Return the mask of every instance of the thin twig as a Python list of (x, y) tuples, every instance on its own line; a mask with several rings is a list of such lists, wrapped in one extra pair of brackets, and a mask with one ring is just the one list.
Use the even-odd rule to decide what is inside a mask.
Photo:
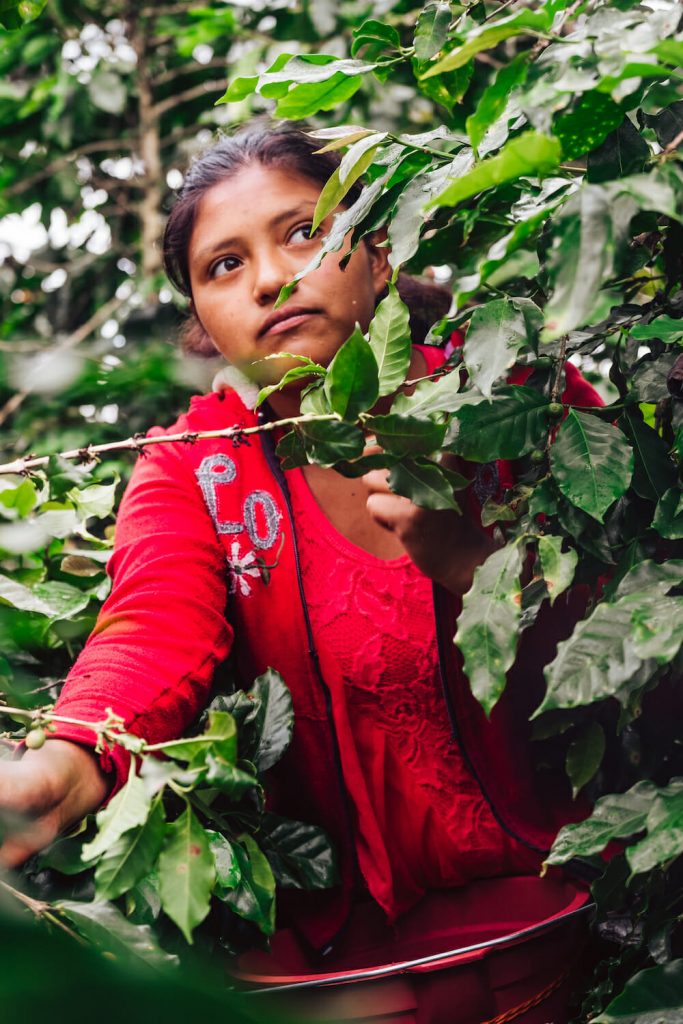
[[(129, 450), (140, 452), (143, 448), (153, 445), (169, 443), (179, 443), (192, 444), (199, 440), (208, 439), (227, 439), (271, 431), (283, 426), (312, 422), (338, 421), (342, 418), (336, 413), (315, 415), (309, 414), (263, 423), (254, 427), (243, 428), (238, 426), (211, 431), (185, 432), (152, 437), (134, 436), (119, 441), (95, 445), (90, 444), (78, 449), (69, 450), (58, 454), (60, 458), (86, 463), (96, 460), (99, 455), (107, 452)], [(50, 456), (28, 456), (0, 465), (0, 475), (11, 474), (26, 474), (33, 470), (46, 466), (49, 462)]]
[(94, 152), (107, 151), (115, 151), (119, 149), (133, 149), (137, 140), (126, 138), (113, 138), (109, 140), (97, 140), (76, 149), (54, 160), (40, 171), (26, 177), (5, 189), (5, 196), (10, 197), (22, 194), (44, 179), (52, 176), (65, 167), (67, 167), (77, 158)]
[(183, 92), (175, 94), (167, 98), (156, 103), (152, 108), (151, 112), (156, 119), (160, 118), (166, 112), (184, 103), (200, 97), (204, 97), (207, 93), (215, 91), (227, 89), (229, 80), (226, 77), (218, 80), (203, 82)]
[(87, 944), (81, 936), (62, 921), (54, 912), (54, 908), (48, 903), (44, 901), (34, 899), (0, 879), (0, 886), (14, 898), (25, 906), (37, 917), (41, 918), (58, 927), (81, 944)]
[(671, 140), (664, 149), (663, 152), (667, 154), (674, 152), (681, 143), (683, 143), (683, 129)]
[(563, 335), (560, 342), (554, 378), (551, 391), (551, 402), (558, 402), (561, 393), (562, 377), (564, 370), (566, 359), (566, 355), (568, 335)]

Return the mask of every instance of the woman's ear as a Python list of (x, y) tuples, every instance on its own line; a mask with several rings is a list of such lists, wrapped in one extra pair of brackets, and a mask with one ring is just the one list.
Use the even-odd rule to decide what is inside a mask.
[(390, 250), (387, 244), (387, 228), (383, 227), (368, 235), (364, 240), (368, 251), (375, 294), (378, 297), (384, 291), (391, 276), (392, 270), (389, 260)]

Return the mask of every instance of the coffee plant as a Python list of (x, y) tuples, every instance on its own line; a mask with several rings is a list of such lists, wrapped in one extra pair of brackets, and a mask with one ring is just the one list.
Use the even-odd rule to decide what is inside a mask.
[[(499, 542), (464, 597), (455, 635), (474, 694), (489, 714), (501, 697), (524, 634), (544, 607), (573, 592), (586, 595), (583, 614), (545, 669), (546, 692), (531, 719), (536, 744), (564, 758), (570, 791), (594, 810), (559, 832), (546, 865), (582, 861), (591, 875), (602, 958), (587, 983), (578, 1021), (625, 1024), (678, 1021), (683, 1010), (681, 693), (683, 629), (683, 150), (683, 40), (680, 5), (672, 0), (549, 0), (543, 3), (387, 3), (368, 9), (366, 18), (346, 5), (304, 4), (296, 26), (273, 4), (274, 54), (266, 40), (248, 73), (234, 73), (218, 107), (306, 122), (321, 146), (343, 150), (342, 163), (320, 194), (316, 224), (336, 208), (362, 175), (361, 197), (341, 210), (304, 277), (353, 232), (353, 242), (386, 228), (395, 277), (366, 335), (356, 329), (326, 369), (301, 360), (286, 376), (309, 379), (301, 414), (278, 448), (286, 467), (313, 462), (353, 475), (386, 466), (392, 490), (427, 508), (458, 509), (468, 498), (473, 465), (494, 479), (499, 461), (511, 462), (515, 483), (484, 496), (481, 516)], [(162, 885), (156, 903), (189, 937), (212, 894), (239, 914), (236, 873), (245, 869), (260, 916), (241, 915), (269, 932), (272, 893), (261, 903), (256, 870), (302, 884), (330, 883), (332, 862), (320, 836), (298, 834), (299, 850), (315, 848), (324, 867), (308, 878), (270, 840), (298, 827), (261, 818), (258, 739), (248, 693), (223, 698), (196, 737), (165, 745), (166, 761), (149, 758), (116, 799), (124, 814), (105, 841), (118, 812), (105, 809), (80, 846), (78, 867), (116, 850), (157, 849), (159, 869), (193, 827), (203, 835), (195, 885), (182, 912), (164, 902)], [(19, 436), (9, 456), (0, 504), (4, 517), (3, 626), (9, 641), (4, 687), (9, 701), (31, 711), (34, 729), (50, 722), (41, 705), (55, 689), (107, 586), (101, 570), (106, 540), (88, 531), (89, 501), (110, 500), (115, 485), (103, 460), (85, 486), (68, 459), (36, 460)], [(450, 314), (431, 329), (428, 342), (446, 345), (456, 329), (465, 333), (464, 345), (452, 347), (443, 373), (403, 386), (410, 354), (408, 313), (394, 284), (401, 269), (447, 281), (454, 298)], [(98, 860), (93, 881), (99, 907), (117, 905), (141, 922), (140, 878)], [(571, 407), (562, 400), (569, 360), (597, 384), (606, 402), (602, 407)], [(287, 700), (275, 674), (250, 693), (270, 707), (260, 688)], [(110, 722), (102, 725), (106, 742), (131, 742)], [(388, 414), (372, 413), (378, 399), (399, 389)], [(90, 437), (74, 446), (77, 463), (94, 455)], [(523, 384), (509, 382), (513, 368), (526, 370)], [(222, 857), (224, 841), (232, 845), (232, 869)], [(381, 453), (364, 455), (369, 433)], [(407, 97), (388, 111), (383, 98)]]

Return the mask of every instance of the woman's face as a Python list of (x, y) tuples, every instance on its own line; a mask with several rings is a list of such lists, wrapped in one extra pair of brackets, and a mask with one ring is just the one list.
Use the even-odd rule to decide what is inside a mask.
[(321, 186), (295, 173), (253, 163), (206, 192), (199, 203), (189, 246), (188, 257), (194, 311), (213, 342), (226, 359), (262, 383), (279, 380), (289, 363), (288, 359), (258, 362), (275, 353), (298, 353), (326, 366), (358, 322), (366, 330), (389, 275), (387, 250), (361, 244), (342, 271), (339, 263), (351, 246), (348, 236), (341, 251), (326, 255), (320, 267), (302, 279), (284, 305), (273, 311), (280, 290), (309, 262), (321, 245), (322, 237), (330, 230), (333, 214), (325, 220), (311, 240), (308, 235)]

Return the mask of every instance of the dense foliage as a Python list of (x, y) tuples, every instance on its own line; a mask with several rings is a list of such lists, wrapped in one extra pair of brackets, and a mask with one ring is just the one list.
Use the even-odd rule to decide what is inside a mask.
[[(450, 371), (399, 396), (386, 416), (369, 411), (404, 378), (408, 359), (407, 313), (393, 287), (380, 306), (367, 338), (356, 330), (327, 369), (302, 365), (294, 371), (311, 377), (302, 421), (280, 445), (288, 466), (314, 461), (356, 476), (370, 466), (363, 453), (367, 432), (376, 436), (394, 490), (429, 508), (454, 508), (468, 481), (440, 463), (441, 451), (486, 468), (503, 458), (513, 463), (517, 482), (500, 503), (485, 501), (484, 521), (494, 526), (501, 546), (480, 568), (464, 601), (456, 638), (475, 694), (489, 712), (502, 694), (523, 631), (568, 588), (586, 586), (591, 596), (584, 616), (545, 670), (547, 692), (534, 717), (535, 736), (563, 754), (572, 791), (596, 802), (587, 821), (562, 829), (547, 860), (552, 865), (583, 857), (595, 870), (596, 927), (607, 952), (587, 986), (580, 1019), (613, 1022), (675, 1021), (683, 1008), (683, 952), (677, 923), (683, 905), (680, 710), (683, 556), (683, 398), (682, 184), (681, 6), (670, 0), (649, 3), (549, 0), (532, 4), (385, 3), (359, 17), (358, 8), (310, 2), (299, 13), (272, 3), (264, 29), (223, 4), (182, 14), (161, 36), (180, 66), (184, 34), (200, 25), (232, 63), (231, 82), (221, 105), (236, 120), (265, 107), (284, 119), (312, 118), (320, 144), (345, 149), (343, 162), (321, 195), (316, 220), (335, 208), (362, 173), (367, 181), (360, 198), (339, 216), (309, 271), (353, 229), (355, 241), (387, 224), (394, 269), (438, 274), (454, 291), (454, 311), (430, 333), (435, 344), (467, 324), (466, 344), (450, 358)], [(8, 654), (5, 691), (36, 705), (63, 673), (104, 591), (99, 540), (85, 529), (88, 490), (111, 487), (105, 461), (86, 487), (57, 459), (37, 480), (8, 476), (0, 496), (6, 520), (3, 594)], [(82, 373), (53, 402), (71, 412), (75, 448), (105, 434), (74, 414), (80, 402), (98, 404), (118, 372), (135, 380), (136, 361), (102, 371), (102, 347), (96, 382)], [(607, 401), (605, 408), (568, 408), (561, 402), (567, 358), (598, 380)], [(38, 447), (27, 400), (17, 419), (12, 458)], [(37, 158), (43, 167), (63, 112), (35, 118), (26, 141), (43, 128)], [(120, 388), (118, 435), (143, 426), (125, 386)], [(65, 304), (75, 326), (103, 299), (101, 270), (94, 293), (79, 285), (87, 311)], [(29, 261), (8, 266), (15, 292), (43, 274)], [(41, 312), (22, 304), (5, 336), (22, 337)], [(24, 53), (41, 19), (4, 43), (11, 60)], [(229, 46), (251, 32), (257, 42), (239, 67)], [(524, 387), (506, 383), (513, 363), (530, 368)], [(140, 222), (126, 224), (134, 245), (151, 237)], [(36, 419), (46, 451), (52, 443), (42, 408)], [(606, 865), (601, 855), (614, 838), (625, 842)], [(7, 122), (22, 121), (16, 106), (4, 108)], [(17, 161), (12, 182), (27, 173)]]

